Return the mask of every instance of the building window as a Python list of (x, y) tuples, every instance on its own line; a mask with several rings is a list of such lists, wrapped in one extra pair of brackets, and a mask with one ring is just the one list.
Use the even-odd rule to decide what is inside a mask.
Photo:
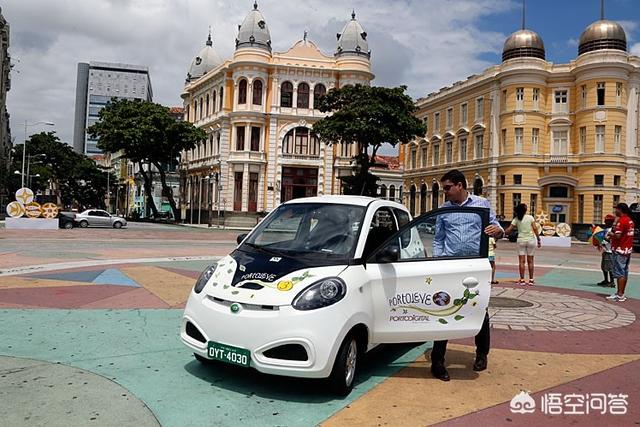
[(202, 119), (204, 117), (203, 110), (203, 98), (201, 97), (199, 101), (199, 119)]
[(502, 129), (501, 131), (500, 148), (500, 153), (501, 155), (505, 155), (506, 153), (506, 145), (507, 131), (506, 129)]
[(260, 127), (251, 126), (251, 136), (250, 147), (251, 151), (260, 151)]
[(297, 92), (297, 108), (309, 108), (309, 95), (310, 89), (308, 84), (303, 82), (298, 85)]
[(529, 212), (530, 214), (535, 216), (537, 212), (537, 194), (531, 194), (530, 197)]
[(446, 141), (445, 144), (445, 163), (448, 163), (446, 164), (452, 163), (452, 141)]
[(467, 138), (465, 137), (461, 137), (460, 140), (460, 161), (466, 161), (467, 159)]
[(568, 112), (567, 102), (568, 100), (568, 94), (567, 90), (556, 90), (554, 96), (554, 107), (553, 112), (558, 113), (564, 113)]
[(395, 187), (394, 185), (390, 185), (389, 190), (389, 200), (395, 201)]
[(416, 169), (417, 167), (417, 153), (415, 149), (412, 149), (411, 152), (411, 169)]
[(475, 146), (474, 153), (475, 159), (478, 159), (483, 157), (483, 135), (481, 134), (477, 134), (479, 135), (475, 135)]
[(605, 83), (603, 82), (598, 82), (597, 85), (597, 106), (604, 106), (605, 104)]
[(255, 80), (253, 83), (253, 88), (252, 101), (253, 105), (262, 105), (262, 93), (263, 85), (261, 80)]
[(438, 112), (434, 114), (434, 132), (436, 133), (440, 133), (440, 113)]
[(209, 107), (210, 109), (210, 98), (209, 94), (206, 95), (205, 108), (205, 116), (209, 116), (210, 112)]
[(582, 154), (586, 152), (586, 127), (580, 127), (579, 132), (579, 153)]
[(596, 174), (598, 175), (594, 175), (594, 185), (597, 186), (603, 186), (604, 184), (604, 175), (600, 174)]
[(350, 144), (343, 143), (341, 144), (340, 145), (340, 156), (343, 157), (351, 157), (351, 148)]
[(584, 195), (579, 195), (578, 200), (578, 223), (584, 223)]
[(539, 149), (539, 129), (537, 128), (533, 128), (532, 131), (532, 152), (533, 154), (537, 154)]
[(446, 114), (446, 127), (447, 129), (451, 129), (453, 126), (453, 108), (448, 108)]
[(587, 104), (587, 87), (586, 85), (582, 85), (581, 88), (581, 108), (586, 108)]
[(523, 128), (515, 128), (515, 137), (514, 154), (520, 154), (522, 153), (523, 145)]
[(476, 99), (476, 107), (475, 116), (476, 120), (481, 120), (484, 116), (484, 99), (485, 98), (481, 97)]
[(508, 93), (506, 89), (505, 88), (502, 92), (501, 103), (501, 110), (504, 111), (506, 110), (507, 104), (507, 93)]
[[(298, 127), (289, 131), (285, 136), (283, 142), (283, 154), (290, 154), (306, 156), (318, 156), (320, 152), (320, 143), (318, 138), (310, 132), (308, 128), (304, 127)], [(342, 147), (344, 158), (349, 154), (348, 144), (343, 144)]]
[(428, 150), (426, 146), (423, 146), (421, 150), (421, 166), (424, 167), (422, 168), (427, 167), (428, 159)]
[(505, 185), (506, 181), (506, 175), (500, 175), (499, 180), (501, 185)]
[(569, 196), (569, 192), (568, 187), (564, 186), (550, 186), (549, 189), (549, 197), (552, 198), (568, 198)]
[(621, 196), (619, 195), (614, 195), (613, 198), (613, 206), (617, 206), (620, 202)]
[(439, 163), (439, 144), (434, 144), (433, 147), (433, 165), (438, 165)]
[(620, 126), (615, 126), (614, 131), (614, 152), (616, 153), (620, 153), (621, 149), (621, 137), (622, 127)]
[(524, 106), (524, 88), (520, 87), (516, 89), (516, 110), (523, 110)]
[(283, 107), (288, 108), (292, 107), (293, 90), (293, 86), (291, 82), (284, 82), (281, 86), (281, 93), (280, 106)]
[(239, 81), (238, 90), (238, 104), (246, 104), (247, 92), (247, 80), (243, 79)]
[(596, 128), (596, 133), (595, 152), (598, 153), (604, 153), (605, 145), (605, 126), (603, 125), (597, 125)]
[(244, 150), (245, 130), (244, 126), (236, 126), (236, 150), (238, 151), (242, 151)]
[(513, 211), (515, 214), (515, 207), (521, 203), (521, 193), (513, 193), (512, 198), (512, 205)]
[(464, 103), (460, 105), (460, 120), (461, 126), (463, 126), (467, 124), (468, 116), (468, 103)]
[(597, 224), (598, 224), (602, 222), (603, 203), (603, 195), (599, 194), (593, 196), (593, 213), (594, 211), (592, 223)]
[(567, 147), (568, 131), (564, 130), (553, 130), (553, 140), (552, 155), (567, 155)]
[(616, 104), (617, 106), (621, 106), (622, 104), (622, 83), (618, 83), (620, 82), (616, 83)]
[(522, 183), (522, 175), (520, 174), (515, 174), (514, 176), (513, 174), (513, 179), (514, 185), (521, 185)]
[(533, 91), (533, 110), (537, 111), (539, 108), (540, 89), (538, 88), (534, 88)]
[(326, 94), (326, 87), (322, 84), (316, 84), (314, 88), (313, 103), (314, 101), (314, 108), (317, 109), (320, 103), (320, 98)]
[(223, 110), (224, 106), (224, 91), (223, 87), (220, 87), (219, 92), (219, 109), (220, 111)]
[(212, 113), (215, 113), (217, 110), (217, 93), (214, 89), (212, 96)]
[(613, 180), (613, 185), (617, 187), (619, 187), (621, 184), (621, 176), (619, 175), (614, 175)]
[(499, 210), (500, 214), (504, 217), (505, 213), (505, 195), (504, 193), (500, 193), (499, 196)]

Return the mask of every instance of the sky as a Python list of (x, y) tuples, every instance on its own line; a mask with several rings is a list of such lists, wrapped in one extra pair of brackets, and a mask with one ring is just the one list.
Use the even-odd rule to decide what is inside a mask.
[[(168, 106), (182, 106), (180, 95), (189, 65), (206, 41), (208, 30), (212, 26), (214, 46), (223, 59), (232, 57), (238, 26), (253, 6), (253, 0), (2, 0), (2, 13), (10, 25), (10, 53), (14, 67), (11, 73), (11, 87), (7, 101), (12, 133), (17, 144), (25, 139), (24, 122), (53, 121), (55, 126), (29, 126), (28, 135), (45, 130), (55, 130), (62, 141), (72, 145), (77, 63), (93, 61), (128, 63), (149, 66), (155, 102)], [(325, 54), (333, 54), (336, 44), (336, 35), (350, 18), (352, 8), (368, 36), (375, 85), (388, 86), (407, 85), (410, 96), (418, 98), (500, 62), (504, 40), (521, 26), (522, 0), (259, 0), (258, 4), (270, 30), (273, 50), (284, 52), (307, 33)], [(566, 63), (577, 56), (577, 42), (582, 31), (600, 16), (600, 0), (527, 0), (526, 5), (526, 27), (540, 33), (545, 43), (547, 60), (557, 63)], [(630, 51), (640, 56), (640, 0), (605, 0), (605, 17), (620, 22), (626, 31)]]

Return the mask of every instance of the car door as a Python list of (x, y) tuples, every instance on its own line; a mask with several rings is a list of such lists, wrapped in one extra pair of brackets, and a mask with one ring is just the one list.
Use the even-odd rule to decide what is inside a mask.
[(100, 226), (107, 227), (111, 227), (112, 225), (111, 220), (111, 216), (108, 212), (104, 211), (97, 211), (99, 215)]
[[(481, 327), (490, 297), (491, 266), (488, 260), (488, 237), (483, 231), (488, 223), (489, 213), (486, 208), (440, 208), (425, 214), (407, 224), (372, 253), (366, 261), (366, 271), (369, 276), (374, 310), (373, 341), (379, 343), (415, 342), (470, 337), (476, 335)], [(428, 227), (424, 224), (435, 224), (435, 231)]]
[(90, 226), (100, 226), (100, 219), (99, 212), (95, 210), (91, 210), (87, 212), (86, 220), (87, 220)]

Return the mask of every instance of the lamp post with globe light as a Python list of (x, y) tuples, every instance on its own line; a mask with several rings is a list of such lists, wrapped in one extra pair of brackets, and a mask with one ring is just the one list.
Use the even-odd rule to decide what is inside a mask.
[(22, 176), (21, 187), (24, 187), (25, 183), (25, 161), (26, 155), (27, 133), (27, 128), (33, 126), (40, 125), (40, 124), (54, 127), (55, 123), (47, 121), (40, 121), (33, 123), (29, 123), (25, 119), (24, 128), (24, 138), (22, 158)]

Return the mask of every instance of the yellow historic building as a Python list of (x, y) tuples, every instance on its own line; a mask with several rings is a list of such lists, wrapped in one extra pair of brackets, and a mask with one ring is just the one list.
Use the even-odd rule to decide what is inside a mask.
[(316, 107), (319, 97), (331, 89), (349, 84), (368, 84), (373, 79), (366, 33), (353, 14), (338, 36), (334, 55), (325, 55), (305, 36), (285, 52), (272, 52), (270, 29), (256, 3), (239, 28), (234, 56), (225, 61), (216, 54), (210, 35), (205, 45), (192, 62), (183, 92), (185, 119), (206, 131), (208, 140), (181, 156), (182, 192), (181, 203), (183, 218), (196, 223), (217, 211), (252, 212), (270, 211), (280, 203), (298, 197), (340, 193), (340, 182), (337, 177), (350, 172), (350, 161), (355, 147), (325, 146), (311, 132), (313, 123), (325, 116)]
[(640, 58), (628, 54), (625, 32), (619, 24), (602, 18), (585, 29), (580, 38), (577, 58), (566, 64), (555, 64), (546, 60), (543, 41), (538, 34), (524, 28), (510, 35), (504, 44), (502, 63), (417, 100), (418, 116), (428, 123), (427, 135), (402, 149), (404, 168), (404, 202), (416, 215), (444, 202), (438, 180), (448, 169), (457, 168), (465, 172), (471, 191), (488, 197), (497, 214), (511, 220), (514, 206), (520, 202), (526, 203), (532, 212), (546, 211), (552, 223), (586, 224), (601, 223), (605, 214), (612, 211), (612, 205), (620, 201), (631, 203), (639, 201), (638, 172), (639, 167), (638, 136), (640, 77)]

